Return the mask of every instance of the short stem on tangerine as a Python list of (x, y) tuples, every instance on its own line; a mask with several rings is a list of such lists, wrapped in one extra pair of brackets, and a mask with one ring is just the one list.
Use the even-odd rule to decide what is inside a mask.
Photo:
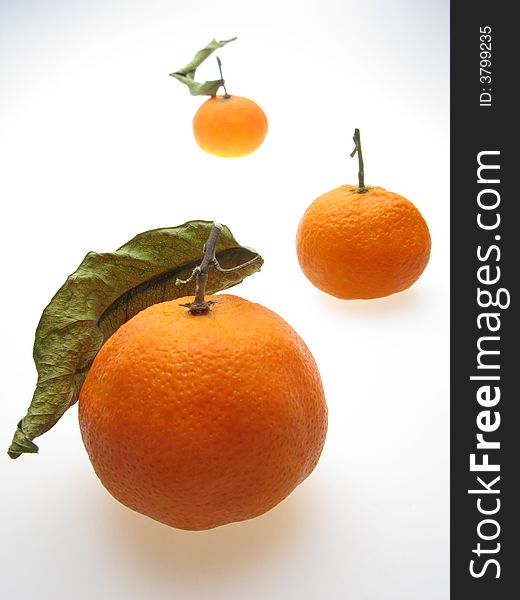
[(350, 155), (352, 158), (357, 152), (358, 156), (358, 162), (359, 166), (358, 173), (358, 187), (355, 191), (358, 193), (364, 193), (368, 191), (368, 187), (365, 185), (364, 178), (364, 166), (361, 143), (360, 135), (360, 131), (357, 127), (354, 133), (353, 140), (355, 144), (355, 148)]
[(225, 81), (223, 77), (222, 67), (222, 63), (220, 58), (217, 56), (216, 58), (218, 65), (223, 88), (225, 93), (224, 97), (226, 98), (230, 98), (230, 94), (228, 94), (225, 84)]

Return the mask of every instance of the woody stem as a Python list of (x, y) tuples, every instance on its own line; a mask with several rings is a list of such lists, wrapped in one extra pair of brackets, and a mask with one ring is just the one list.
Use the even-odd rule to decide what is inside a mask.
[(203, 307), (207, 305), (205, 301), (205, 291), (208, 278), (209, 267), (214, 263), (216, 245), (222, 226), (216, 223), (213, 223), (208, 239), (205, 245), (204, 255), (196, 277), (196, 284), (195, 297), (192, 305), (195, 307)]
[(218, 300), (205, 300), (205, 295), (208, 278), (209, 269), (212, 265), (219, 272), (223, 274), (230, 274), (241, 270), (249, 266), (258, 261), (263, 261), (258, 254), (251, 259), (240, 265), (230, 268), (222, 268), (216, 256), (216, 245), (223, 226), (218, 223), (213, 223), (207, 240), (204, 246), (204, 252), (202, 260), (200, 264), (194, 268), (190, 276), (186, 280), (179, 279), (175, 280), (177, 285), (184, 285), (196, 278), (195, 295), (193, 302), (179, 305), (188, 308), (191, 315), (201, 315), (206, 314), (210, 311), (211, 307)]
[(355, 144), (355, 148), (350, 155), (352, 158), (357, 152), (358, 156), (358, 162), (359, 166), (358, 173), (358, 181), (359, 183), (356, 192), (361, 193), (367, 192), (369, 188), (365, 185), (364, 178), (364, 165), (362, 151), (360, 135), (360, 131), (357, 127), (354, 133), (353, 140)]

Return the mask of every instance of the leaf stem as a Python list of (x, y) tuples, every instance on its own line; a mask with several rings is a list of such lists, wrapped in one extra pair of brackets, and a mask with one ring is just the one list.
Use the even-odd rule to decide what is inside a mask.
[(218, 65), (223, 88), (225, 93), (224, 97), (226, 98), (230, 98), (230, 94), (228, 94), (225, 84), (225, 81), (223, 77), (222, 67), (222, 63), (220, 58), (217, 56), (216, 58)]
[(214, 259), (213, 265), (218, 272), (226, 274), (236, 272), (258, 261), (259, 255), (256, 256), (244, 263), (240, 265), (228, 269), (222, 268), (216, 257)]
[(359, 166), (358, 173), (358, 188), (354, 191), (357, 193), (363, 193), (367, 192), (369, 188), (365, 185), (364, 178), (364, 166), (361, 143), (360, 135), (360, 131), (357, 127), (354, 133), (353, 140), (356, 146), (349, 156), (353, 157), (357, 152), (358, 156), (358, 162)]

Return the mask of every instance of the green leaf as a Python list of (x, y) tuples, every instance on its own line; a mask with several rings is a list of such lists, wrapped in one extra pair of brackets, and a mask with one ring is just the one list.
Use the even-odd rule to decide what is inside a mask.
[[(176, 285), (176, 279), (186, 280), (202, 259), (204, 254), (203, 248), (213, 224), (206, 221), (191, 221), (177, 227), (158, 229), (141, 233), (113, 253), (88, 253), (76, 271), (70, 275), (44, 310), (36, 331), (33, 355), (38, 375), (37, 385), (27, 414), (19, 423), (8, 453), (11, 458), (16, 458), (23, 453), (35, 453), (39, 449), (32, 441), (53, 427), (67, 409), (77, 401), (83, 383), (93, 360), (105, 341), (124, 323), (145, 308), (153, 304), (195, 294), (195, 280)], [(239, 245), (228, 228), (223, 225), (216, 246), (216, 258), (223, 268), (233, 268), (258, 256), (258, 260), (238, 271), (223, 273), (215, 269), (210, 270), (206, 290), (209, 294), (229, 288), (239, 283), (246, 277), (260, 270), (264, 260), (252, 250)]]
[(208, 81), (201, 83), (194, 81), (196, 69), (216, 50), (237, 39), (235, 37), (230, 39), (221, 41), (213, 40), (204, 48), (199, 51), (188, 65), (169, 75), (185, 84), (189, 88), (191, 95), (200, 95), (215, 96), (218, 90), (224, 83), (223, 79)]

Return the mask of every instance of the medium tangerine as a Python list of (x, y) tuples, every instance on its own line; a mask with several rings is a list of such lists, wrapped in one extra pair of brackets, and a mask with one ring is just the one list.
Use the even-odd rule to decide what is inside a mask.
[(299, 263), (305, 275), (318, 288), (334, 296), (344, 299), (370, 299), (386, 296), (407, 289), (419, 278), (428, 263), (431, 245), (429, 230), (423, 217), (414, 205), (403, 197), (379, 187), (370, 187), (367, 193), (358, 193), (355, 185), (344, 185), (328, 192), (319, 197), (308, 207), (298, 227), (296, 244)]
[(298, 226), (296, 244), (298, 259), (303, 272), (316, 287), (336, 297), (343, 299), (371, 299), (387, 296), (407, 289), (419, 278), (429, 261), (431, 246), (431, 240), (427, 224), (418, 209), (406, 198), (377, 186), (366, 186), (364, 180), (364, 168), (359, 129), (354, 134), (355, 148), (351, 155), (358, 154), (359, 162), (359, 186), (343, 185), (320, 196), (307, 208)]

